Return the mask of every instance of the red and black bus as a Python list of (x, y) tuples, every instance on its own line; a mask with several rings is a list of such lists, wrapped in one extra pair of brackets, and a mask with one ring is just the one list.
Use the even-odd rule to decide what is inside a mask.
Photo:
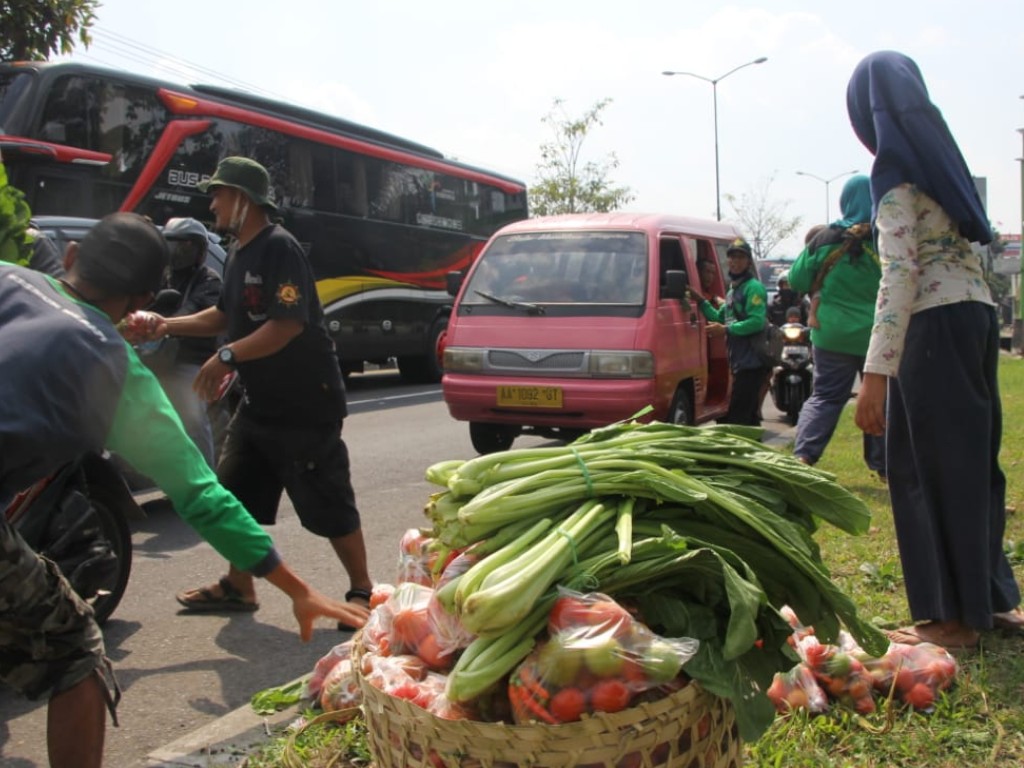
[(444, 158), (437, 150), (349, 121), (231, 89), (205, 85), (182, 86), (80, 63), (0, 63), (0, 146), (10, 182), (24, 192), (34, 215), (99, 217), (115, 210), (137, 211), (159, 224), (174, 216), (190, 216), (209, 223), (208, 198), (196, 189), (224, 156), (245, 155), (268, 168), (283, 224), (304, 244), (318, 281), (318, 289), (345, 373), (362, 370), (365, 361), (380, 364), (396, 358), (401, 374), (410, 380), (431, 381), (441, 377), (434, 346), (445, 327), (451, 298), (446, 291), (445, 274), (468, 267), (492, 232), (527, 215), (526, 189), (522, 182)]

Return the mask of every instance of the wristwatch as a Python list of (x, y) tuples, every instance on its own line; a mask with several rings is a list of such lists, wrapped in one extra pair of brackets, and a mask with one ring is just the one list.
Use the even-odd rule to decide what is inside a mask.
[(231, 367), (236, 367), (237, 363), (234, 352), (230, 346), (222, 346), (217, 353), (218, 359), (223, 363)]

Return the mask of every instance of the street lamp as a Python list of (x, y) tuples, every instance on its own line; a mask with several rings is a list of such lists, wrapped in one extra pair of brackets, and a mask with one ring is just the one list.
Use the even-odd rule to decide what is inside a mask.
[(767, 61), (767, 57), (760, 57), (735, 67), (719, 77), (713, 79), (695, 73), (679, 71), (663, 71), (662, 74), (666, 76), (681, 75), (690, 76), (702, 80), (711, 84), (713, 91), (714, 125), (715, 155), (716, 210), (717, 220), (721, 221), (719, 166), (718, 123), (717, 98), (717, 83), (740, 69)]
[(845, 176), (855, 174), (859, 171), (853, 170), (841, 173), (829, 179), (825, 179), (812, 173), (796, 170), (797, 175), (807, 176), (818, 180), (824, 183), (825, 189), (826, 217), (824, 221), (825, 225), (829, 223), (830, 214), (829, 191), (829, 185), (834, 181)]

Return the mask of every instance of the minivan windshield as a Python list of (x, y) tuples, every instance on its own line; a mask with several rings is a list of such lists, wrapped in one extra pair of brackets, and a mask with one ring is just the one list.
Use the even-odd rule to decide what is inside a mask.
[(462, 305), (499, 304), (533, 314), (544, 305), (571, 304), (642, 305), (645, 299), (647, 280), (647, 238), (643, 232), (575, 231), (510, 234), (497, 237), (481, 256), (461, 299)]

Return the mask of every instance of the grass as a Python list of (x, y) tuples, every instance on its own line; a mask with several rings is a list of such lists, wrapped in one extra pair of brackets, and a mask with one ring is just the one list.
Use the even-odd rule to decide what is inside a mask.
[[(954, 768), (1024, 764), (1024, 639), (993, 632), (983, 636), (981, 652), (960, 655), (957, 685), (941, 697), (932, 713), (923, 714), (883, 702), (875, 713), (864, 717), (838, 708), (824, 715), (812, 716), (800, 712), (779, 718), (759, 741), (745, 746), (745, 765), (768, 768)], [(819, 467), (835, 474), (840, 484), (860, 495), (872, 509), (875, 521), (868, 535), (853, 538), (827, 526), (817, 534), (823, 556), (837, 584), (853, 599), (862, 615), (887, 628), (907, 623), (909, 615), (902, 583), (902, 574), (885, 486), (862, 464), (860, 435), (853, 423), (852, 408), (848, 408)], [(1024, 432), (1015, 426), (1024, 422), (1024, 360), (1004, 355), (999, 366), (1005, 426), (1000, 460), (1008, 481), (1006, 548), (1019, 583), (1024, 584), (1024, 485), (1019, 482), (1024, 464)], [(365, 766), (369, 762), (362, 723), (359, 719), (344, 726), (314, 725), (295, 738), (280, 737), (247, 758), (247, 768)]]

